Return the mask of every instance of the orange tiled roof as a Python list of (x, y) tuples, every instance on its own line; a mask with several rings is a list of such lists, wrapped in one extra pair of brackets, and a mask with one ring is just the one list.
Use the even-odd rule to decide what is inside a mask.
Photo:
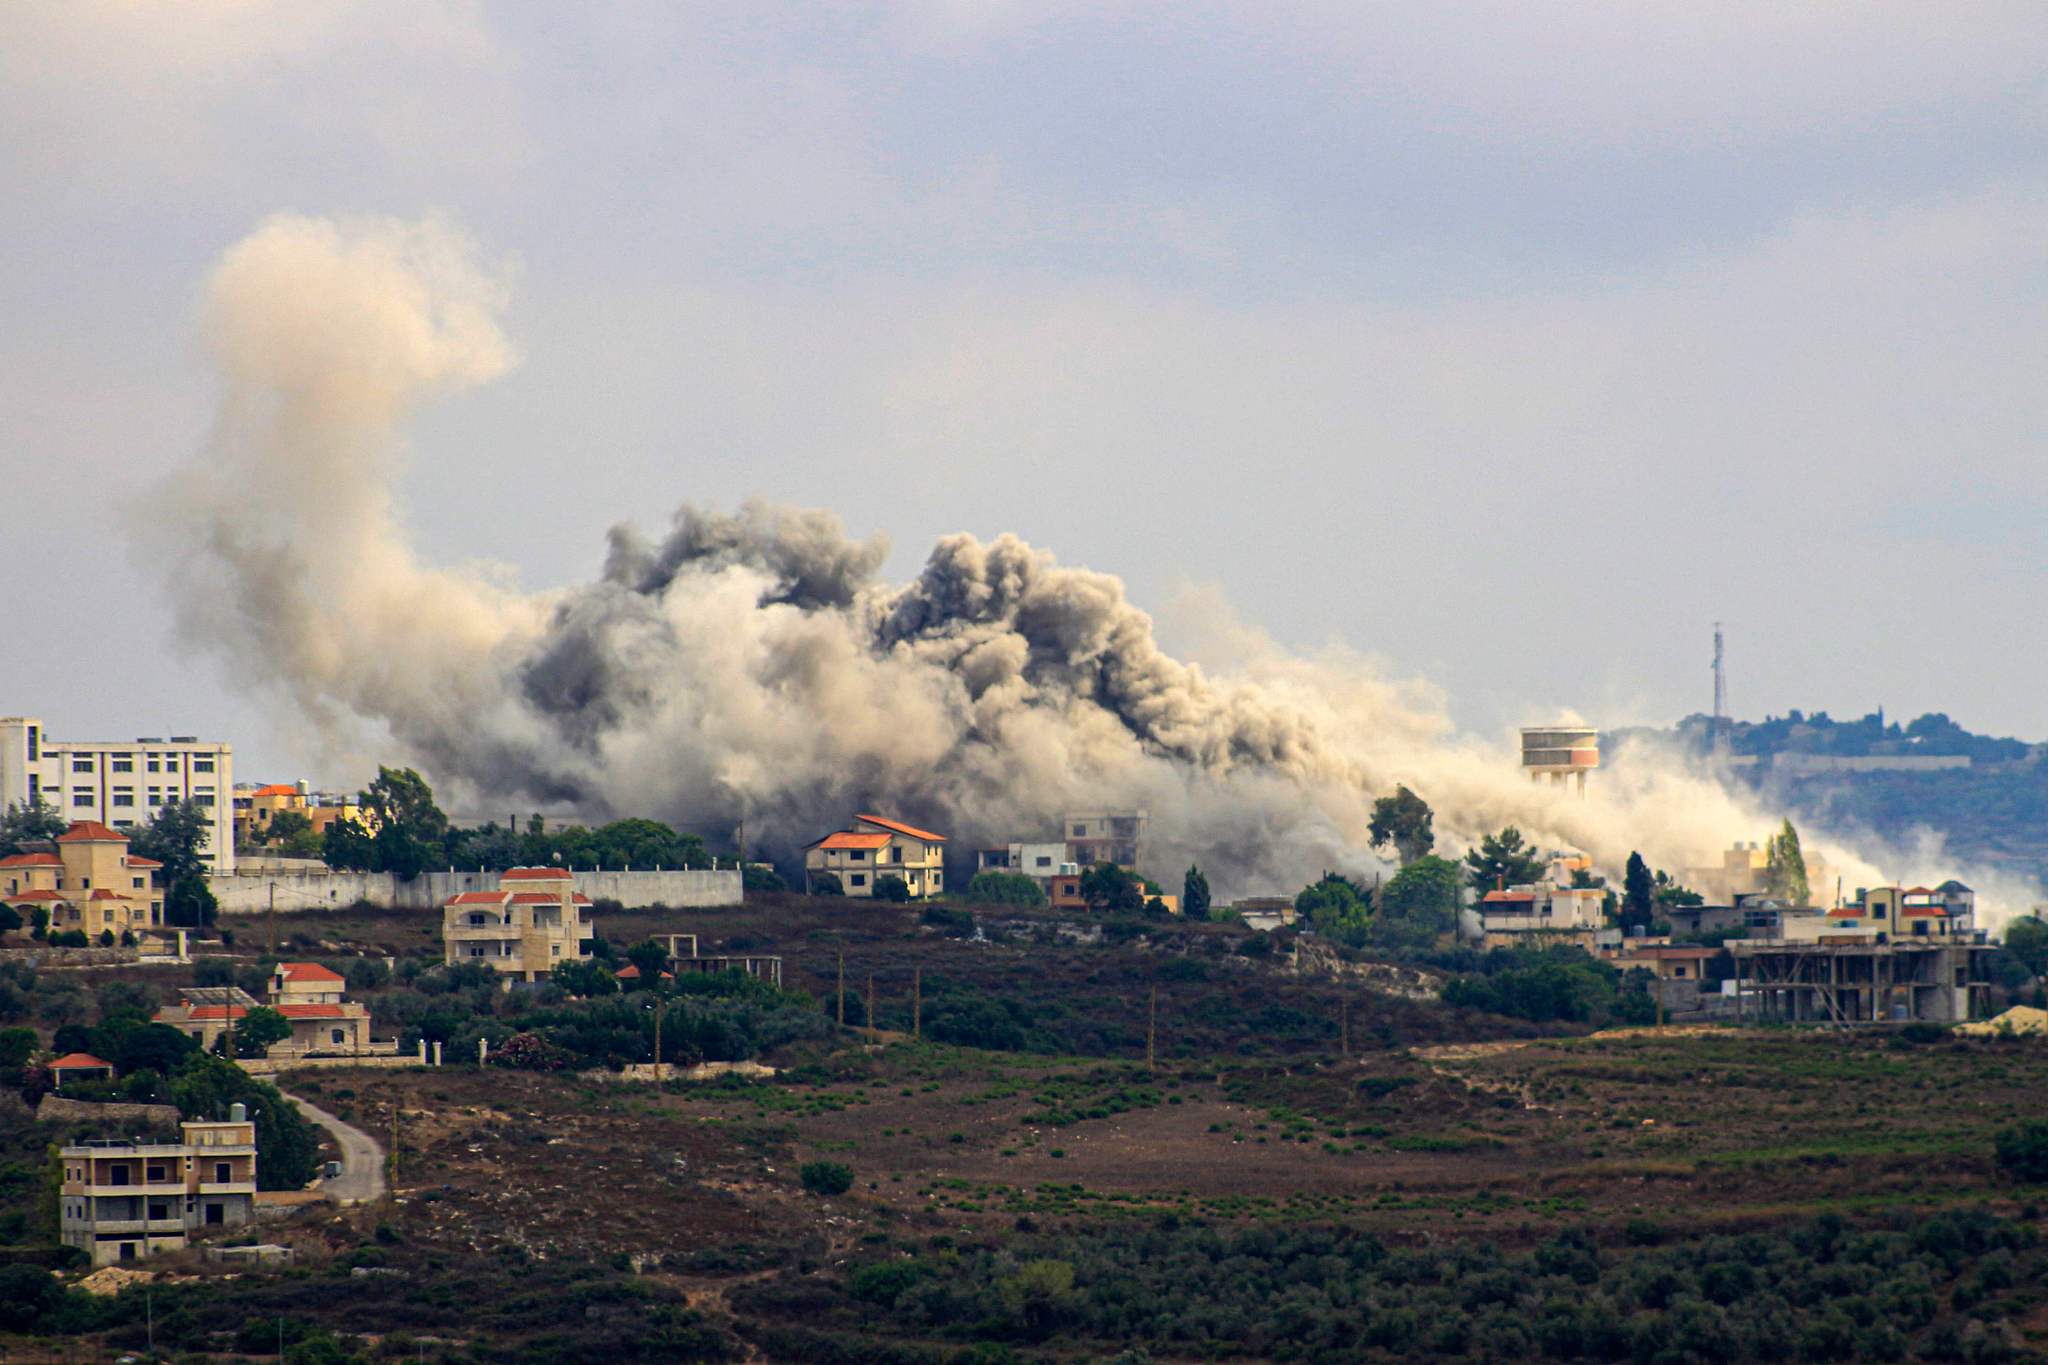
[(843, 831), (835, 832), (816, 842), (813, 847), (826, 850), (841, 849), (855, 849), (868, 850), (884, 847), (889, 843), (891, 836), (885, 833), (866, 833)]
[(0, 868), (40, 866), (61, 866), (61, 859), (55, 854), (37, 852), (16, 854), (0, 858)]
[(544, 892), (521, 892), (511, 895), (511, 901), (515, 904), (546, 904), (559, 905), (561, 901), (560, 895)]
[(572, 879), (572, 874), (568, 869), (548, 867), (516, 867), (501, 873), (501, 881), (545, 879)]
[(1944, 907), (1936, 906), (1934, 907), (1906, 907), (1902, 913), (1905, 918), (1946, 918), (1949, 912)]
[(50, 1062), (49, 1067), (52, 1071), (76, 1069), (101, 1069), (114, 1070), (112, 1064), (89, 1054), (81, 1052), (73, 1052)]
[[(638, 979), (641, 974), (640, 969), (635, 964), (629, 964), (619, 969), (614, 973), (615, 979), (628, 980)], [(661, 973), (661, 979), (673, 979), (673, 973), (664, 969)]]
[(62, 893), (52, 890), (43, 890), (39, 889), (10, 894), (0, 898), (10, 902), (31, 901), (63, 901), (67, 899)]
[(510, 893), (503, 891), (470, 891), (457, 894), (444, 904), (449, 905), (486, 904), (498, 905), (503, 904)]
[(1512, 892), (1496, 890), (1487, 893), (1483, 899), (1487, 902), (1522, 901), (1534, 901), (1536, 895), (1532, 892)]
[(276, 971), (288, 982), (315, 982), (342, 984), (346, 981), (343, 976), (319, 964), (302, 962), (280, 963)]
[(297, 786), (290, 784), (269, 784), (260, 787), (248, 794), (253, 797), (293, 796), (298, 794)]
[(343, 1005), (334, 1003), (301, 1003), (272, 1006), (276, 1011), (288, 1019), (315, 1018), (341, 1018), (349, 1016), (349, 1012)]
[(246, 1016), (247, 1010), (244, 1006), (204, 1005), (189, 1006), (188, 1020), (192, 1022), (209, 1022), (238, 1020)]
[(134, 855), (127, 855), (124, 860), (127, 867), (142, 869), (158, 869), (164, 865), (159, 861)]
[(128, 842), (127, 836), (98, 821), (79, 821), (73, 823), (64, 834), (58, 836), (57, 842)]
[(92, 890), (88, 899), (95, 901), (120, 900), (130, 899), (113, 890), (103, 887)]
[(924, 830), (883, 817), (870, 814), (860, 814), (857, 819), (877, 824), (894, 831), (927, 842), (946, 842), (945, 836)]

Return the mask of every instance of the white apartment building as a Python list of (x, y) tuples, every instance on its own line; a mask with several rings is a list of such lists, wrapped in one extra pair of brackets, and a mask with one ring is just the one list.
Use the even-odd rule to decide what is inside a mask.
[(144, 737), (131, 742), (52, 740), (37, 717), (0, 717), (0, 807), (42, 799), (69, 822), (92, 821), (116, 827), (145, 825), (165, 803), (191, 799), (212, 812), (212, 844), (201, 855), (217, 875), (234, 871), (232, 745), (201, 741), (192, 736)]

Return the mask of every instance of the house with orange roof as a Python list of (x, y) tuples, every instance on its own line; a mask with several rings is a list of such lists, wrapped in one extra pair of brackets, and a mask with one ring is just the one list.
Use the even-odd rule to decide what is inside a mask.
[(85, 1052), (73, 1052), (57, 1058), (48, 1064), (55, 1089), (61, 1093), (67, 1082), (74, 1084), (99, 1080), (110, 1080), (115, 1077), (116, 1069), (113, 1064)]
[(0, 902), (12, 906), (27, 922), (41, 909), (51, 933), (80, 932), (92, 943), (117, 942), (125, 936), (139, 936), (165, 926), (163, 892), (158, 883), (159, 862), (128, 853), (128, 835), (94, 820), (74, 822), (46, 851), (28, 851), (0, 859)]
[[(317, 963), (285, 962), (274, 968), (264, 1004), (280, 1013), (291, 1027), (291, 1036), (268, 1045), (266, 1056), (273, 1060), (318, 1056), (396, 1055), (397, 1040), (373, 1041), (371, 1016), (366, 1004), (346, 999), (344, 977)], [(152, 1021), (180, 1029), (209, 1051), (221, 1036), (237, 1026), (260, 1002), (237, 987), (198, 987), (181, 990), (181, 1003), (159, 1008)]]
[(444, 962), (474, 962), (492, 967), (508, 985), (515, 980), (531, 983), (543, 980), (562, 962), (589, 958), (595, 931), (590, 898), (575, 890), (572, 872), (560, 867), (516, 867), (501, 873), (498, 890), (460, 892), (444, 903)]
[(851, 897), (873, 897), (877, 880), (888, 875), (902, 879), (911, 899), (924, 899), (944, 894), (944, 836), (879, 815), (858, 814), (848, 828), (830, 833), (805, 848), (805, 881), (807, 893), (828, 875), (836, 879), (844, 895)]

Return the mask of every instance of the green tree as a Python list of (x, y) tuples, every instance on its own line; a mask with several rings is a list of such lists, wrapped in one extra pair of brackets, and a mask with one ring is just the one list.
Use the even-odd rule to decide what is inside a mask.
[(611, 995), (617, 993), (617, 983), (610, 969), (603, 962), (580, 959), (558, 963), (552, 970), (550, 979), (568, 995), (587, 998)]
[(963, 894), (963, 899), (971, 903), (1031, 905), (1036, 906), (1046, 904), (1046, 895), (1036, 879), (1022, 874), (990, 870), (977, 873), (969, 882)]
[(642, 988), (657, 989), (663, 972), (668, 969), (669, 953), (666, 946), (652, 939), (647, 939), (629, 948), (626, 953), (629, 962), (640, 970), (639, 982)]
[(312, 833), (313, 827), (310, 818), (301, 811), (286, 809), (277, 812), (261, 833), (261, 842), (274, 846), (279, 846)]
[(23, 921), (20, 916), (11, 906), (0, 904), (0, 937), (9, 932), (16, 931), (23, 927)]
[(2001, 1132), (1995, 1138), (1995, 1150), (1999, 1165), (2017, 1179), (2031, 1183), (2048, 1183), (2048, 1121), (2035, 1120)]
[(1369, 828), (1372, 847), (1378, 848), (1392, 846), (1403, 864), (1410, 863), (1428, 854), (1434, 844), (1433, 813), (1425, 801), (1403, 784), (1394, 794), (1375, 801)]
[(63, 1286), (48, 1269), (36, 1265), (17, 1264), (0, 1267), (0, 1328), (12, 1332), (26, 1332), (34, 1329), (45, 1315), (55, 1312), (66, 1296)]
[(380, 767), (378, 776), (360, 795), (360, 804), (373, 827), (371, 870), (389, 873), (401, 881), (411, 881), (443, 854), (448, 828), (447, 818), (435, 803), (430, 787), (415, 770)]
[(66, 821), (56, 809), (39, 795), (33, 803), (10, 803), (0, 815), (0, 857), (11, 856), (20, 852), (27, 843), (53, 840), (68, 828)]
[(1766, 879), (1768, 894), (1774, 899), (1800, 906), (1810, 904), (1811, 896), (1806, 867), (1798, 833), (1790, 820), (1786, 819), (1777, 835), (1768, 841)]
[(33, 1029), (25, 1027), (0, 1028), (0, 1070), (15, 1070), (25, 1065), (39, 1045), (38, 1035)]
[[(198, 1050), (197, 1043), (181, 1030), (165, 1024), (144, 1023), (121, 1033), (117, 1044), (99, 1055), (112, 1062), (124, 1073), (150, 1070), (169, 1076)], [(106, 1045), (98, 1036), (104, 1030), (104, 1022), (101, 1030), (95, 1030), (95, 1046)]]
[(322, 839), (321, 856), (330, 869), (337, 871), (372, 871), (375, 856), (373, 837), (359, 822), (345, 818), (336, 820), (328, 826)]
[(1653, 880), (1649, 869), (1639, 852), (1632, 851), (1626, 865), (1624, 879), (1624, 892), (1620, 916), (1620, 924), (1625, 933), (1640, 927), (1646, 930), (1654, 922), (1655, 914)]
[(257, 1006), (249, 1010), (235, 1025), (234, 1034), (236, 1056), (244, 1058), (264, 1057), (269, 1045), (290, 1038), (292, 1029), (289, 1022), (277, 1009), (267, 1006)]
[(1660, 907), (1695, 906), (1704, 904), (1704, 898), (1702, 894), (1680, 884), (1661, 869), (1655, 875), (1654, 899)]
[(2015, 917), (2006, 927), (2004, 942), (2006, 949), (2036, 977), (2048, 975), (2048, 924), (2037, 917)]
[(903, 877), (893, 874), (884, 874), (875, 877), (872, 889), (873, 899), (896, 903), (905, 903), (911, 898), (908, 886)]
[(200, 854), (210, 840), (213, 823), (212, 811), (190, 800), (165, 803), (146, 826), (131, 837), (130, 853), (161, 862), (160, 883), (163, 888), (166, 920), (173, 926), (200, 927), (212, 924), (219, 908), (207, 881), (208, 869)]
[(1191, 921), (1204, 921), (1208, 919), (1211, 905), (1211, 894), (1208, 881), (1197, 865), (1191, 865), (1184, 877), (1182, 900), (1183, 917)]
[(1094, 911), (1136, 912), (1144, 907), (1144, 895), (1140, 881), (1130, 873), (1112, 863), (1102, 861), (1089, 869), (1080, 879), (1079, 892)]
[(1295, 898), (1296, 916), (1322, 935), (1354, 944), (1362, 942), (1372, 919), (1372, 909), (1368, 892), (1350, 879), (1336, 873), (1326, 872), (1322, 878), (1304, 888)]
[(807, 879), (808, 893), (814, 896), (831, 897), (844, 896), (843, 883), (837, 874), (827, 871), (810, 872)]
[(255, 1080), (233, 1062), (195, 1050), (170, 1078), (169, 1097), (187, 1120), (225, 1118), (232, 1103), (245, 1103), (256, 1128), (258, 1182), (261, 1189), (300, 1189), (312, 1178), (318, 1163), (318, 1139), (312, 1128), (272, 1085)]
[(1504, 886), (1533, 884), (1543, 872), (1544, 861), (1533, 847), (1527, 845), (1517, 826), (1507, 826), (1496, 835), (1483, 835), (1477, 848), (1466, 853), (1464, 859), (1471, 885), (1482, 893)]
[(1420, 951), (1430, 948), (1445, 934), (1456, 930), (1459, 894), (1463, 879), (1461, 865), (1430, 855), (1422, 855), (1401, 869), (1382, 889), (1378, 914), (1374, 918), (1372, 937), (1377, 944), (1393, 950)]
[(799, 1171), (800, 1180), (804, 1189), (812, 1193), (830, 1196), (843, 1194), (852, 1187), (853, 1173), (851, 1168), (841, 1163), (826, 1161), (814, 1161), (801, 1164)]

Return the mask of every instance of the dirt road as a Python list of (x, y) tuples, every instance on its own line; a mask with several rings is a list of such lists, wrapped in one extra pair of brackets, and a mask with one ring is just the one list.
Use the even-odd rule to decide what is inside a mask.
[(300, 1097), (286, 1093), (284, 1097), (297, 1107), (304, 1117), (329, 1131), (334, 1137), (342, 1153), (343, 1170), (339, 1176), (323, 1181), (320, 1188), (335, 1202), (345, 1205), (372, 1202), (386, 1193), (385, 1152), (370, 1135)]

